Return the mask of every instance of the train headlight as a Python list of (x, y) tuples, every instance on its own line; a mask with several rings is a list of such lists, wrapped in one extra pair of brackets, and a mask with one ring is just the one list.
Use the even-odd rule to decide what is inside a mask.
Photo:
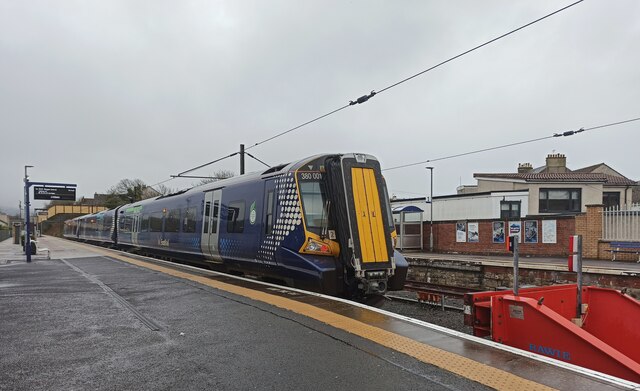
[(321, 254), (324, 255), (330, 255), (332, 254), (331, 249), (329, 245), (323, 242), (318, 241), (310, 238), (304, 250), (304, 252)]

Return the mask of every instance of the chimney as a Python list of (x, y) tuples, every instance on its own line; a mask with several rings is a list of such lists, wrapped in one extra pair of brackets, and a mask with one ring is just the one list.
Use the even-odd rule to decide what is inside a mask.
[(532, 171), (533, 169), (531, 163), (519, 163), (518, 168), (518, 173), (527, 173)]
[(566, 162), (566, 158), (564, 154), (549, 154), (546, 159), (546, 172), (551, 173), (563, 173), (567, 172)]

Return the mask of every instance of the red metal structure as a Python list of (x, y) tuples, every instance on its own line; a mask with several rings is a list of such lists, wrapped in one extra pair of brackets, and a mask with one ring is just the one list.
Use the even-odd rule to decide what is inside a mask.
[(593, 287), (582, 287), (582, 316), (576, 319), (577, 293), (577, 284), (551, 286), (520, 289), (518, 297), (511, 290), (473, 293), (465, 294), (465, 324), (473, 327), (474, 335), (482, 337), (489, 336), (495, 341), (511, 346), (636, 382), (640, 382), (640, 302), (616, 290)]

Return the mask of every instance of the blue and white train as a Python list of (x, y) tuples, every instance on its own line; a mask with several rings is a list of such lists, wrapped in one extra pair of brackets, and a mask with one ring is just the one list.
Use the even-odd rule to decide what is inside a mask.
[(296, 162), (271, 168), (265, 171), (222, 180), (176, 193), (121, 206), (111, 210), (83, 216), (65, 222), (64, 237), (132, 250), (139, 253), (206, 264), (217, 270), (260, 277), (295, 287), (358, 300), (366, 300), (403, 287), (408, 267), (407, 260), (393, 247), (396, 235), (386, 187), (377, 158), (364, 154), (335, 154), (313, 156)]

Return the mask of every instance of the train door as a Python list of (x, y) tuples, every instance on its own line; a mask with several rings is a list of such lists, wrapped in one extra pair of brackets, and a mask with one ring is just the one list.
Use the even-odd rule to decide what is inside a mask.
[[(265, 185), (263, 205), (263, 214), (262, 218), (263, 224), (261, 234), (261, 243), (268, 243), (272, 234), (276, 219), (277, 197), (275, 191), (275, 179), (265, 180)], [(255, 258), (262, 261), (265, 263), (276, 263), (275, 259), (274, 252), (265, 252), (266, 255), (262, 257), (257, 257)]]
[(385, 262), (389, 260), (389, 256), (386, 242), (385, 225), (383, 222), (383, 212), (375, 176), (373, 168), (351, 167), (352, 181), (352, 187), (358, 232), (363, 263), (378, 262)]
[(134, 214), (136, 215), (131, 216), (132, 220), (131, 232), (131, 236), (132, 244), (136, 246), (138, 246), (138, 242), (139, 224), (140, 215), (138, 214)]
[(203, 213), (203, 229), (201, 239), (201, 249), (206, 258), (215, 262), (221, 262), (222, 260), (219, 251), (218, 243), (219, 241), (220, 216), (221, 204), (221, 189), (217, 189), (212, 191), (205, 193), (205, 205)]

